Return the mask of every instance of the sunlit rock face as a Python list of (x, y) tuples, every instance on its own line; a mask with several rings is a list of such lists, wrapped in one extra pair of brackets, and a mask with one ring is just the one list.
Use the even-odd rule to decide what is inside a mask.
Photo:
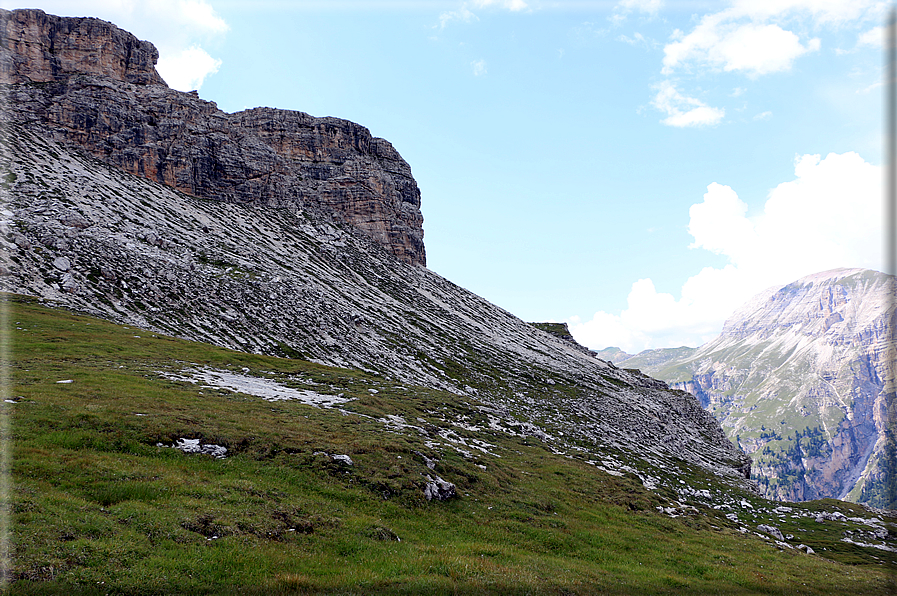
[(11, 120), (41, 126), (49, 138), (74, 144), (110, 164), (197, 197), (276, 208), (298, 208), (316, 211), (360, 229), (402, 261), (426, 265), (420, 192), (407, 164), (388, 141), (374, 137), (364, 126), (336, 118), (316, 118), (301, 112), (262, 108), (227, 114), (194, 93), (183, 93), (169, 88), (154, 69), (158, 54), (155, 46), (99, 19), (55, 17), (38, 10), (0, 11), (0, 83), (5, 83)]
[(772, 288), (756, 296), (730, 317), (719, 337), (697, 349), (658, 350), (626, 359), (624, 366), (640, 368), (694, 394), (720, 420), (728, 435), (754, 457), (754, 473), (767, 497), (796, 501), (827, 497), (844, 498), (890, 506), (887, 485), (889, 430), (887, 410), (894, 397), (894, 279), (878, 272), (860, 269), (840, 269), (811, 275), (784, 286)]

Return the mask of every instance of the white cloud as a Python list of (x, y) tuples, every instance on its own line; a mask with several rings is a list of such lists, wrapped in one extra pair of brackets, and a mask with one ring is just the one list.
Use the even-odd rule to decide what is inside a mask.
[(758, 121), (771, 119), (773, 115), (771, 111), (765, 111), (755, 115), (752, 120)]
[(632, 12), (636, 11), (640, 13), (649, 15), (651, 17), (656, 16), (664, 5), (664, 0), (620, 0), (614, 7), (613, 12), (608, 18), (614, 26), (621, 26), (626, 20), (628, 15)]
[[(159, 49), (160, 57), (157, 67), (164, 79), (174, 88), (184, 90), (198, 89), (205, 78), (218, 70), (221, 62), (211, 57), (200, 45), (217, 40), (229, 30), (228, 25), (207, 0), (154, 0), (150, 2), (143, 0), (42, 0), (41, 9), (48, 13), (66, 16), (90, 16), (109, 21), (143, 39), (151, 42)], [(4, 7), (9, 3), (1, 2)]]
[(878, 0), (736, 0), (727, 11), (737, 17), (745, 17), (757, 20), (764, 20), (794, 16), (808, 16), (819, 24), (837, 26), (864, 20), (881, 20), (889, 3)]
[(657, 14), (664, 5), (664, 0), (621, 0), (617, 5), (618, 8), (628, 11), (636, 11), (653, 15)]
[(161, 56), (157, 65), (157, 71), (171, 88), (182, 91), (199, 90), (206, 77), (217, 72), (221, 65), (221, 60), (215, 59), (197, 45), (175, 53), (171, 53)]
[(728, 71), (741, 71), (753, 77), (769, 73), (789, 70), (795, 58), (820, 48), (819, 38), (810, 39), (806, 45), (802, 45), (797, 35), (774, 24), (759, 25), (754, 23), (738, 24), (726, 23), (715, 14), (704, 18), (692, 33), (665, 46), (662, 73), (670, 74), (678, 68), (693, 65), (707, 66), (713, 69)]
[(725, 110), (708, 106), (700, 100), (682, 95), (671, 82), (665, 81), (657, 86), (658, 92), (651, 104), (662, 112), (666, 113), (668, 117), (661, 121), (667, 125), (677, 127), (689, 127), (714, 125), (720, 122), (725, 114)]
[[(877, 0), (737, 0), (724, 10), (704, 15), (690, 33), (675, 32), (665, 50), (662, 72), (668, 75), (679, 69), (708, 68), (712, 70), (737, 71), (752, 77), (789, 70), (797, 58), (820, 49), (821, 43), (818, 38), (801, 39), (798, 34), (782, 27), (795, 24), (801, 29), (824, 26), (836, 28), (848, 25), (855, 26), (870, 20), (880, 21), (887, 3)], [(875, 35), (873, 30), (864, 34), (863, 39)]]
[(446, 25), (453, 21), (468, 22), (479, 20), (477, 16), (468, 9), (466, 5), (462, 5), (457, 11), (449, 11), (441, 13), (439, 18), (440, 24), (440, 28), (445, 28)]
[(477, 9), (484, 9), (492, 7), (509, 10), (513, 12), (518, 12), (529, 8), (527, 3), (523, 0), (473, 0), (470, 2), (464, 2), (457, 10), (441, 12), (439, 19), (439, 25), (440, 29), (444, 28), (450, 23), (455, 21), (462, 22), (468, 22), (478, 21), (479, 17), (469, 9), (470, 4)]
[(726, 317), (753, 295), (772, 285), (788, 283), (808, 274), (840, 267), (882, 268), (881, 205), (881, 169), (866, 162), (857, 153), (806, 155), (795, 158), (795, 179), (778, 185), (770, 191), (762, 213), (749, 217), (747, 206), (730, 187), (715, 183), (708, 186), (703, 202), (691, 205), (688, 231), (695, 238), (690, 248), (707, 250), (725, 256), (729, 262), (721, 269), (706, 267), (684, 283), (678, 300), (671, 294), (658, 292), (650, 279), (640, 279), (632, 285), (627, 308), (616, 315), (600, 311), (589, 321), (570, 319), (571, 332), (583, 344), (593, 348), (616, 346), (632, 353), (650, 348), (686, 345), (696, 346), (709, 340), (719, 332)]
[(478, 77), (483, 76), (487, 74), (487, 65), (485, 59), (481, 59), (472, 62), (471, 65), (473, 69), (473, 74)]
[(495, 6), (516, 12), (526, 9), (528, 6), (524, 0), (474, 0), (474, 5), (479, 8), (484, 8), (492, 6)]
[(859, 89), (855, 92), (858, 94), (866, 94), (870, 92), (883, 86), (883, 82), (879, 80), (866, 87), (862, 89)]
[(204, 0), (177, 0), (176, 7), (174, 11), (164, 5), (173, 3), (159, 0), (154, 0), (151, 4), (157, 9), (168, 15), (172, 14), (177, 15), (187, 24), (200, 27), (205, 31), (216, 34), (224, 33), (230, 29), (227, 23), (215, 13), (214, 9)]
[[(674, 30), (664, 48), (661, 72), (666, 77), (676, 76), (681, 81), (684, 77), (726, 72), (742, 74), (752, 79), (769, 74), (790, 71), (798, 58), (820, 51), (822, 43), (819, 37), (811, 36), (812, 32), (824, 27), (835, 29), (848, 27), (858, 31), (874, 22), (881, 22), (889, 3), (885, 0), (731, 0), (725, 9), (702, 15), (690, 31)], [(698, 126), (720, 122), (724, 113), (722, 108), (712, 108), (686, 97), (684, 102), (672, 91), (662, 89), (652, 103), (669, 115), (662, 123), (672, 126)], [(859, 35), (858, 46), (880, 43), (881, 35), (879, 26)], [(624, 6), (634, 5), (644, 0), (626, 0), (616, 5), (614, 15), (625, 19)], [(739, 87), (731, 96), (736, 98), (745, 91)], [(837, 48), (834, 52), (841, 54), (848, 52)]]
[(883, 45), (885, 34), (885, 29), (882, 25), (878, 27), (875, 27), (859, 35), (857, 46), (865, 46), (882, 47)]
[(630, 45), (635, 45), (640, 44), (650, 49), (653, 44), (640, 33), (636, 32), (632, 38), (625, 35), (620, 35), (617, 39), (621, 41)]

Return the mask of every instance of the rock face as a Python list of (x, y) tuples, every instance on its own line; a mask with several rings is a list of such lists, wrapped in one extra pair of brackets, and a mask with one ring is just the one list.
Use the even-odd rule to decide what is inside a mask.
[(184, 93), (169, 89), (154, 68), (158, 53), (153, 45), (98, 19), (56, 17), (37, 10), (0, 11), (0, 83), (7, 84), (9, 120), (37, 125), (52, 139), (76, 145), (109, 164), (196, 197), (275, 208), (297, 208), (314, 211), (357, 228), (405, 262), (426, 265), (419, 190), (408, 165), (388, 141), (372, 136), (364, 126), (336, 118), (316, 118), (301, 112), (262, 108), (227, 114), (194, 93)]
[[(424, 268), (398, 260), (366, 236), (309, 210), (267, 209), (195, 198), (116, 168), (33, 132), (28, 126), (14, 123), (6, 125), (2, 184), (6, 207), (0, 214), (0, 289), (28, 294), (107, 319), (245, 351), (303, 358), (321, 363), (377, 372), (409, 386), (427, 386), (467, 396), (482, 409), (478, 428), (518, 436), (617, 474), (638, 474), (647, 486), (691, 494), (704, 487), (690, 486), (694, 465), (710, 471), (724, 482), (748, 487), (749, 459), (726, 438), (718, 422), (689, 393), (670, 390), (663, 382), (613, 367), (566, 340), (540, 330)], [(490, 451), (488, 442), (472, 442), (459, 432), (449, 438), (464, 452)], [(397, 428), (408, 428), (416, 422), (393, 420)]]
[(639, 368), (697, 396), (720, 421), (729, 436), (754, 457), (754, 474), (767, 497), (793, 501), (830, 497), (853, 500), (893, 508), (893, 438), (890, 434), (888, 410), (894, 400), (894, 279), (877, 272), (859, 269), (840, 269), (808, 276), (788, 285), (766, 290), (741, 307), (726, 323), (720, 337), (701, 347), (654, 350), (625, 359), (625, 366)]
[(134, 36), (110, 23), (98, 19), (84, 18), (62, 18), (46, 14), (39, 10), (18, 10), (11, 12), (3, 10), (0, 14), (0, 46), (4, 52), (0, 56), (0, 74), (3, 82), (21, 83), (42, 83), (63, 80), (78, 74), (97, 75), (138, 85), (165, 84), (154, 68), (159, 54), (151, 43), (139, 40)]

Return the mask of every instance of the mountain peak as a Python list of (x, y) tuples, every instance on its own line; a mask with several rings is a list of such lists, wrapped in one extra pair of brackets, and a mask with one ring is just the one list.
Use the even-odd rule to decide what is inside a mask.
[(754, 296), (732, 314), (725, 322), (721, 336), (735, 336), (740, 337), (759, 332), (767, 335), (774, 329), (787, 328), (805, 335), (825, 334), (834, 324), (846, 330), (865, 327), (887, 308), (887, 292), (885, 286), (894, 283), (894, 279), (876, 271), (858, 268), (839, 268), (805, 276), (793, 282), (779, 286), (770, 287)]
[(657, 355), (646, 351), (626, 361), (629, 366), (638, 366), (677, 387), (693, 393), (719, 419), (729, 436), (754, 457), (754, 470), (767, 497), (794, 501), (826, 497), (849, 498), (879, 506), (894, 507), (885, 479), (890, 473), (887, 453), (888, 401), (893, 394), (893, 370), (888, 350), (893, 348), (894, 277), (875, 271), (843, 268), (812, 274), (785, 285), (769, 288), (751, 299), (729, 318), (721, 335), (701, 347), (681, 353), (668, 349)]

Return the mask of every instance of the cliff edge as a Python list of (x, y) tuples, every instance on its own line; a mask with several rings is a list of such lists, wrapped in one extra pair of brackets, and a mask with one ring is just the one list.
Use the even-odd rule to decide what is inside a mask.
[(404, 262), (426, 265), (419, 191), (409, 166), (388, 141), (372, 136), (367, 128), (339, 118), (319, 118), (300, 112), (259, 107), (230, 114), (192, 94), (170, 89), (155, 70), (158, 52), (154, 46), (100, 19), (57, 17), (35, 9), (0, 10), (0, 80), (8, 95), (6, 120), (40, 126), (51, 139), (75, 145), (114, 166), (197, 197), (274, 208), (293, 208), (320, 213), (357, 228)]

